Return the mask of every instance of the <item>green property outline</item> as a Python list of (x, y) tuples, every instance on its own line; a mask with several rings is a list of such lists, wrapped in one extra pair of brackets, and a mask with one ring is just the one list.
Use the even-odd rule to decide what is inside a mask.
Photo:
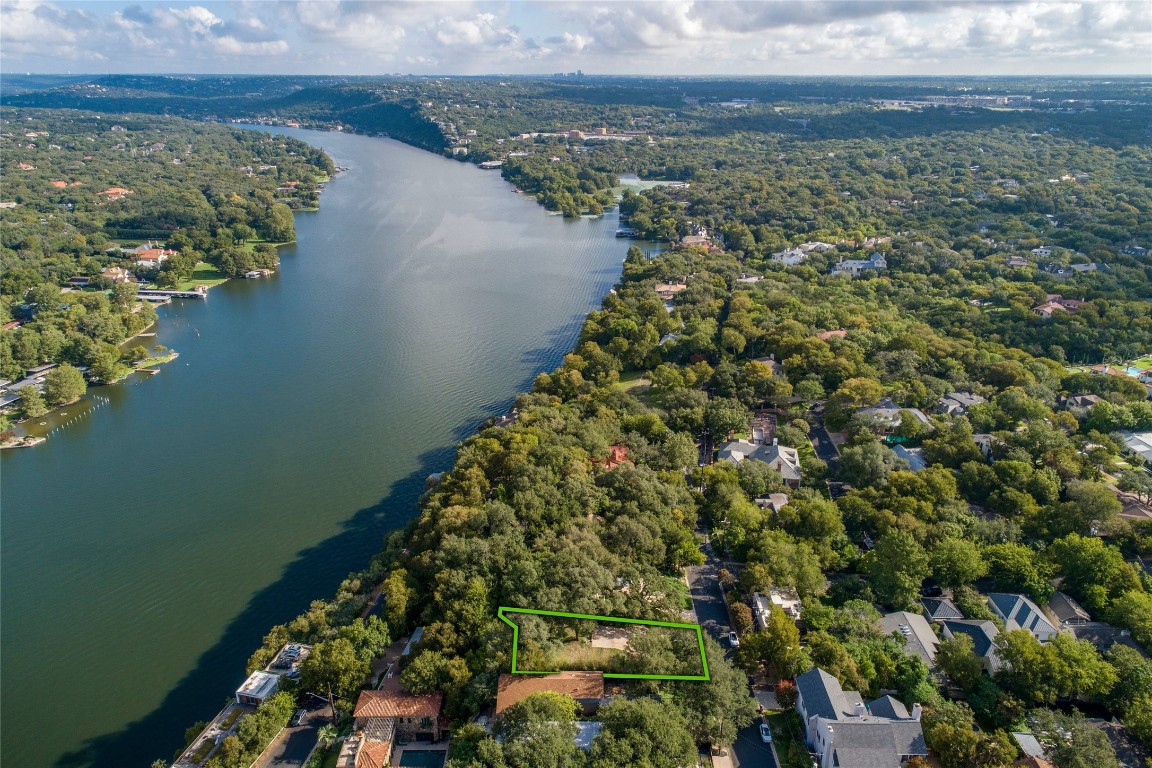
[(693, 681), (710, 681), (710, 675), (703, 642), (703, 630), (699, 624), (668, 622), (617, 617), (509, 607), (499, 607), (497, 613), (499, 619), (513, 628), (514, 633), (512, 651), (512, 674), (526, 674), (539, 675), (556, 674), (556, 672), (520, 670), (517, 665), (519, 627), (504, 614), (513, 613), (590, 620), (689, 629), (696, 631), (703, 671), (703, 675), (675, 675), (604, 673), (603, 678), (676, 680)]

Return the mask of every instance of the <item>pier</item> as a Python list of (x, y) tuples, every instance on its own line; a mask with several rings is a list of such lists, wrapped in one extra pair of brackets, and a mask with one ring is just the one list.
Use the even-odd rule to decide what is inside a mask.
[(151, 289), (139, 289), (136, 294), (139, 298), (151, 300), (165, 298), (178, 298), (207, 299), (208, 295), (208, 291), (195, 291), (197, 290), (184, 291)]

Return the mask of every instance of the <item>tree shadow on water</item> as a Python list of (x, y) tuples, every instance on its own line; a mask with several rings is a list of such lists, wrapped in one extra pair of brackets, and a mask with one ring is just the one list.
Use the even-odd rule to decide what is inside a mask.
[[(304, 611), (313, 599), (330, 599), (340, 582), (351, 572), (364, 568), (373, 556), (381, 550), (386, 533), (404, 526), (416, 513), (416, 505), (430, 473), (450, 469), (456, 446), (443, 446), (419, 455), (419, 468), (392, 484), (387, 495), (373, 506), (360, 510), (344, 523), (340, 533), (302, 551), (285, 568), (280, 578), (259, 591), (230, 623), (215, 644), (200, 656), (194, 668), (172, 689), (154, 711), (118, 731), (90, 739), (81, 748), (65, 754), (55, 762), (55, 768), (145, 768), (158, 758), (170, 760), (181, 745), (183, 732), (196, 721), (214, 716), (244, 678), (244, 665), (249, 655), (256, 650), (272, 625), (289, 621)], [(453, 434), (470, 433), (477, 426), (472, 422), (459, 426)]]

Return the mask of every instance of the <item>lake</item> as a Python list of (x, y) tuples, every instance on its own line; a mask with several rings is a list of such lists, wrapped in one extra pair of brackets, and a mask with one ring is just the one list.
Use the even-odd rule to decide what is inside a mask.
[(292, 619), (315, 598), (329, 598), (345, 575), (366, 565), (389, 531), (410, 519), (427, 475), (450, 467), (454, 446), (487, 417), (504, 412), (538, 372), (554, 368), (573, 345), (583, 318), (617, 280), (629, 242), (613, 238), (618, 218), (564, 220), (517, 193), (498, 175), (383, 139), (335, 133), (282, 130), (328, 151), (344, 171), (323, 192), (320, 212), (297, 214), (298, 243), (281, 250), (281, 272), (267, 279), (232, 281), (212, 290), (208, 301), (180, 301), (162, 308), (154, 341), (182, 353), (157, 375), (91, 391), (99, 408), (75, 408), (44, 445), (3, 452), (0, 635), (4, 731), (0, 759), (5, 766), (144, 766), (178, 751), (187, 725), (212, 716), (245, 677), (245, 662), (270, 626)]

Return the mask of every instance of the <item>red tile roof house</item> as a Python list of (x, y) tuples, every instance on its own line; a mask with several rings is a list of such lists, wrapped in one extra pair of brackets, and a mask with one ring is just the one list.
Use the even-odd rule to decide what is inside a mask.
[(140, 266), (149, 267), (159, 267), (163, 262), (176, 255), (176, 251), (157, 248), (152, 248), (143, 250), (137, 252), (135, 263)]
[(604, 467), (609, 470), (613, 469), (626, 461), (630, 461), (627, 447), (623, 445), (611, 445), (608, 456), (603, 462)]
[(405, 690), (398, 678), (385, 678), (378, 689), (362, 691), (354, 709), (355, 730), (363, 736), (354, 764), (361, 768), (365, 766), (387, 765), (390, 758), (392, 747), (397, 741), (440, 740), (442, 735), (440, 712), (443, 702), (443, 693), (438, 691), (430, 694), (416, 695)]
[(501, 674), (498, 680), (495, 715), (499, 717), (510, 707), (522, 701), (532, 694), (543, 692), (550, 692), (568, 695), (580, 704), (585, 715), (591, 715), (596, 712), (605, 696), (603, 672), (568, 671), (549, 675), (525, 675)]

